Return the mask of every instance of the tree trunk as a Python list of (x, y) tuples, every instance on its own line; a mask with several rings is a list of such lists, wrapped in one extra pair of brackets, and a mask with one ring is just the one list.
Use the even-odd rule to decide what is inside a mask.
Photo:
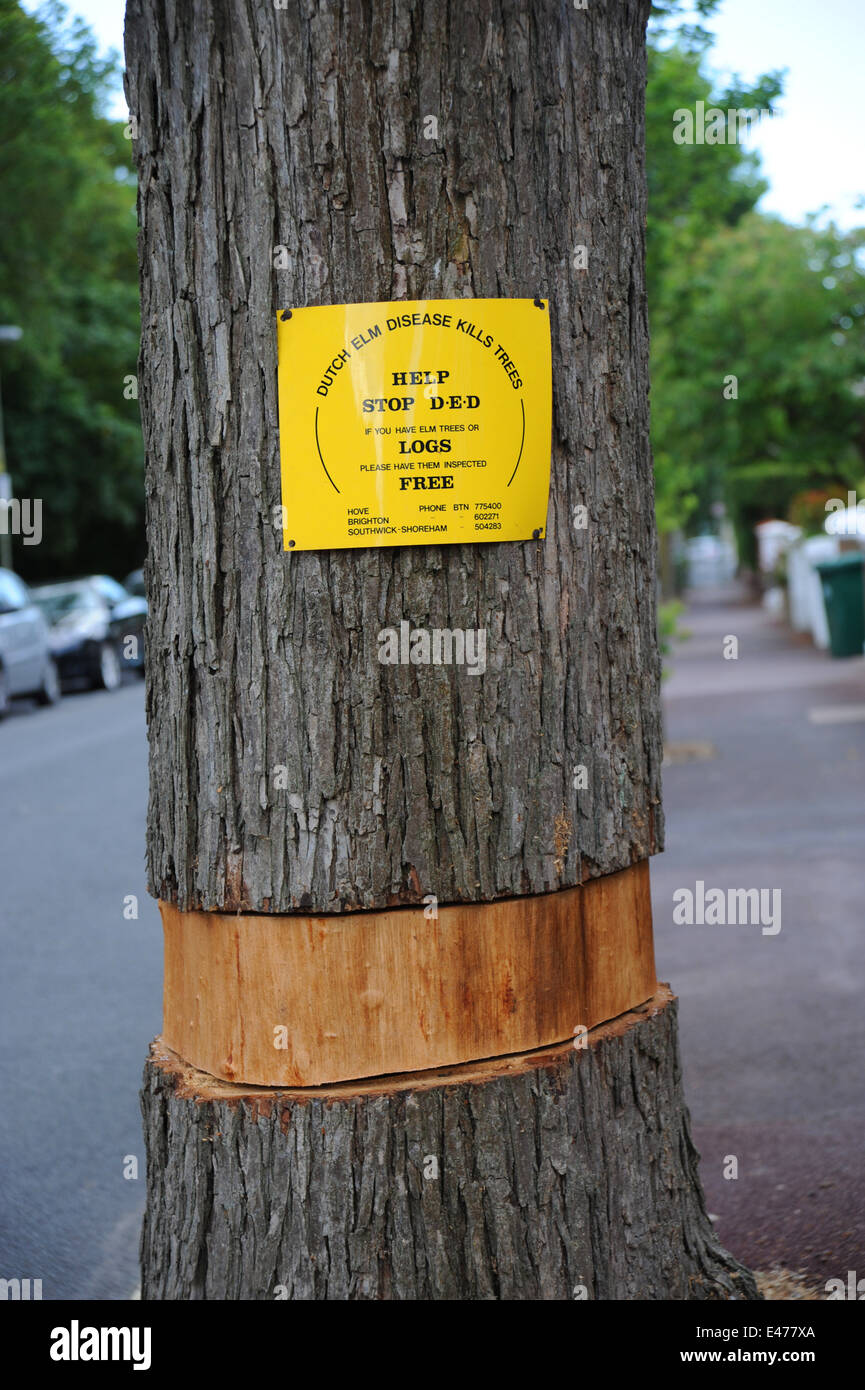
[[(189, 908), (316, 913), (421, 902), (429, 892), (450, 903), (553, 890), (620, 869), (661, 849), (659, 720), (643, 243), (644, 0), (609, 0), (579, 12), (557, 0), (477, 0), (454, 9), (444, 3), (253, 3), (130, 1), (127, 16), (129, 102), (138, 133), (142, 284), (141, 406), (147, 455), (150, 751), (149, 880), (153, 895)], [(540, 297), (551, 303), (554, 407), (551, 496), (545, 541), (285, 554), (272, 512), (279, 499), (275, 315), (284, 306), (461, 296)], [(454, 667), (381, 666), (376, 633), (405, 619), (415, 626), (488, 630), (487, 672), (481, 681)], [(290, 269), (273, 270), (275, 246), (287, 247)], [(438, 117), (438, 141), (423, 138), (426, 115)], [(574, 529), (573, 509), (588, 507), (588, 528)], [(573, 789), (574, 767), (587, 768), (588, 788)], [(573, 268), (579, 245), (587, 246), (588, 269)], [(274, 768), (286, 768), (286, 790), (274, 789)]]
[[(208, 1), (128, 0), (127, 87), (138, 161), (142, 314), (140, 397), (147, 458), (149, 815), (148, 886), (181, 922), (219, 911), (273, 917), (275, 943), (320, 914), (375, 913), (435, 896), (441, 904), (488, 904), (517, 895), (544, 895), (638, 867), (662, 846), (660, 715), (643, 253), (645, 26), (650, 0), (595, 0), (583, 11), (557, 0), (373, 3), (369, 0)], [(706, 1221), (680, 1094), (673, 1011), (667, 1006), (589, 1049), (500, 1061), (468, 1081), (432, 1074), (280, 1103), (200, 1077), (186, 1086), (191, 1057), (150, 1060), (145, 1087), (150, 1188), (143, 1251), (145, 1297), (271, 1297), (278, 1282), (294, 1297), (568, 1297), (579, 1282), (595, 1297), (750, 1297), (754, 1286), (718, 1248)], [(289, 306), (461, 297), (544, 298), (550, 302), (554, 412), (549, 512), (543, 541), (284, 553), (274, 510), (280, 502), (275, 314)], [(455, 666), (381, 666), (376, 634), (405, 620), (417, 627), (487, 629), (487, 668), (480, 680)], [(509, 976), (482, 962), (461, 1007), (520, 1011)], [(239, 992), (225, 1003), (236, 1033), (271, 1023), (240, 1007)], [(376, 1029), (360, 984), (344, 1028)], [(614, 961), (618, 937), (612, 921), (599, 936), (602, 958)], [(440, 1161), (439, 1181), (417, 1177), (424, 1153)], [(220, 1073), (241, 1083), (229, 1039)], [(194, 1008), (203, 967), (178, 992)], [(417, 984), (432, 997), (434, 970)], [(643, 943), (651, 918), (633, 924)]]
[(704, 1209), (678, 1065), (674, 1001), (663, 987), (647, 1007), (596, 1030), (584, 1051), (567, 1044), (532, 1056), (359, 1085), (301, 1091), (244, 1090), (195, 1071), (156, 1041), (146, 1070), (143, 1106), (150, 1163), (143, 1247), (143, 1298), (164, 1300), (365, 1299), (431, 1300), (436, 1299), (736, 1299), (756, 1297), (752, 1276), (720, 1248)]

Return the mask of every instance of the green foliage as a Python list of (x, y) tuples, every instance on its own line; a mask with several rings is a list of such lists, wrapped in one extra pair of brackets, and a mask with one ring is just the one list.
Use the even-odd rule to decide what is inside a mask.
[(138, 333), (135, 191), (130, 142), (123, 137), (123, 124), (101, 114), (116, 68), (116, 61), (99, 59), (93, 37), (80, 21), (66, 28), (64, 8), (51, 2), (32, 17), (10, 0), (0, 0), (0, 126), (4, 130), (0, 157), (0, 322), (18, 324), (25, 330), (19, 343), (0, 345), (8, 463), (18, 495), (43, 498), (44, 539), (40, 548), (15, 547), (15, 566), (30, 576), (104, 568), (124, 572), (139, 563), (143, 548), (142, 448), (137, 402), (123, 397), (123, 378), (136, 372)]
[(688, 7), (701, 19), (709, 18), (719, 7), (721, 0), (693, 0), (689, 6), (685, 0), (654, 0), (651, 9), (649, 33), (650, 39), (657, 43), (672, 32), (681, 46), (699, 49), (707, 46), (712, 36), (698, 23), (690, 24), (682, 22), (682, 14)]
[(660, 650), (663, 655), (668, 655), (675, 640), (684, 640), (690, 636), (690, 631), (679, 627), (679, 620), (685, 611), (685, 604), (676, 599), (659, 603), (658, 612), (658, 622), (659, 644)]
[(674, 642), (688, 640), (692, 632), (680, 625), (680, 620), (685, 611), (685, 604), (676, 599), (660, 602), (658, 609), (658, 640), (660, 653), (663, 659), (662, 668), (662, 680), (668, 680), (671, 670), (666, 661), (672, 650)]
[(751, 213), (735, 227), (719, 229), (679, 263), (671, 263), (666, 276), (667, 314), (655, 316), (652, 352), (656, 448), (659, 467), (668, 469), (658, 495), (673, 515), (676, 486), (684, 508), (706, 515), (713, 499), (727, 498), (735, 523), (746, 529), (767, 515), (785, 515), (795, 494), (820, 483), (853, 486), (861, 470), (863, 430), (861, 401), (854, 389), (865, 377), (865, 283), (859, 258), (865, 234), (793, 226)]
[(758, 158), (739, 144), (676, 144), (673, 139), (674, 111), (694, 108), (698, 99), (710, 106), (769, 109), (781, 90), (779, 77), (765, 77), (756, 87), (714, 96), (710, 82), (701, 74), (702, 55), (676, 47), (664, 50), (649, 47), (646, 105), (646, 154), (649, 203), (647, 226), (647, 276), (652, 302), (664, 288), (663, 278), (669, 267), (693, 251), (712, 228), (735, 225), (756, 203), (768, 186), (760, 175)]
[(865, 282), (862, 253), (865, 233), (792, 226), (753, 211), (765, 187), (756, 157), (738, 144), (678, 145), (672, 140), (673, 112), (702, 100), (709, 106), (768, 109), (780, 95), (781, 76), (771, 72), (748, 88), (737, 82), (725, 93), (714, 93), (702, 69), (705, 47), (692, 43), (650, 48), (647, 102), (647, 162), (649, 189), (647, 272), (651, 330), (652, 429), (659, 528), (665, 532), (707, 518), (712, 501), (725, 499), (747, 557), (753, 524), (767, 515), (785, 515), (794, 496), (811, 486), (852, 485), (861, 473), (865, 447), (859, 383), (865, 382)]
[(791, 500), (787, 518), (790, 523), (797, 526), (808, 536), (824, 534), (826, 518), (829, 514), (826, 504), (839, 498), (846, 500), (846, 491), (840, 486), (830, 486), (820, 488), (810, 489), (797, 493)]

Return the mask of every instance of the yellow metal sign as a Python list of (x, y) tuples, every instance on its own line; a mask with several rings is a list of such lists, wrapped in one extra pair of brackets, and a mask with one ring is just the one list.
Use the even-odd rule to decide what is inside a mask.
[(311, 307), (284, 311), (278, 317), (278, 376), (284, 547), (295, 550), (529, 539), (544, 536), (548, 501), (551, 442), (551, 356), (548, 306), (544, 300), (458, 299)]

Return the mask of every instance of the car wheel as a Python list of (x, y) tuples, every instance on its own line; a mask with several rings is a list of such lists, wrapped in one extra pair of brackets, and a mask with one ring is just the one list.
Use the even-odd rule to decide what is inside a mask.
[(56, 663), (50, 658), (46, 663), (42, 685), (36, 695), (37, 702), (44, 707), (56, 704), (61, 699), (61, 687)]
[(99, 663), (94, 683), (96, 688), (100, 688), (110, 691), (116, 690), (120, 686), (122, 677), (120, 662), (115, 646), (111, 642), (106, 642), (101, 645), (99, 652)]
[(2, 719), (9, 713), (9, 691), (8, 678), (4, 669), (0, 666), (0, 719)]

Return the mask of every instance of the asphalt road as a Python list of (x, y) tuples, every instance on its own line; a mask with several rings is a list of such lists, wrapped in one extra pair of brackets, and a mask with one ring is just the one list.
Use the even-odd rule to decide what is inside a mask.
[[(144, 823), (146, 803), (146, 749), (142, 681), (134, 676), (119, 692), (68, 695), (55, 710), (21, 706), (0, 727), (0, 937), (2, 941), (2, 1023), (0, 1027), (0, 1277), (43, 1279), (43, 1298), (129, 1298), (137, 1284), (137, 1241), (144, 1196), (144, 1159), (137, 1097), (147, 1045), (161, 1025), (161, 931), (157, 908), (144, 889)], [(123, 918), (126, 895), (138, 896), (138, 920)], [(138, 1157), (139, 1179), (123, 1178), (127, 1155)]]
[[(731, 592), (696, 597), (682, 622), (692, 635), (675, 649), (665, 693), (667, 736), (672, 745), (711, 745), (711, 757), (664, 768), (668, 850), (651, 864), (658, 975), (680, 995), (681, 1039), (686, 1095), (691, 1110), (707, 1201), (723, 1242), (752, 1268), (801, 1270), (825, 1298), (825, 1281), (853, 1269), (865, 1277), (865, 1079), (865, 1009), (865, 659), (834, 660)], [(675, 925), (673, 894), (699, 880), (709, 887), (780, 889), (781, 931), (764, 935), (759, 925)], [(738, 659), (723, 659), (724, 637), (739, 637)], [(727, 1155), (738, 1159), (738, 1178), (724, 1178)]]
[[(753, 1267), (802, 1269), (815, 1287), (852, 1268), (865, 1277), (865, 1190), (863, 1186), (863, 957), (865, 833), (865, 720), (815, 723), (808, 713), (865, 705), (865, 662), (833, 662), (731, 595), (699, 601), (684, 619), (693, 636), (675, 652), (665, 698), (670, 743), (700, 745), (710, 756), (664, 769), (668, 849), (652, 866), (658, 973), (680, 994), (682, 1059), (709, 1206), (725, 1244)], [(144, 1164), (137, 1097), (146, 1047), (161, 1023), (161, 934), (157, 911), (143, 884), (146, 753), (142, 684), (135, 679), (117, 693), (69, 696), (54, 711), (23, 707), (0, 726), (0, 932), (2, 936), (2, 1048), (0, 1052), (0, 1277), (42, 1278), (44, 1298), (129, 1298), (137, 1286), (137, 1240), (143, 1202)], [(675, 925), (673, 894), (701, 878), (708, 887), (779, 888), (782, 895), (782, 930), (765, 936), (758, 926)], [(723, 636), (739, 636), (739, 659), (723, 660)], [(124, 898), (138, 896), (139, 918), (124, 919)], [(138, 1158), (139, 1179), (123, 1178), (129, 1155)], [(738, 1161), (738, 1178), (723, 1178), (730, 1155)]]

